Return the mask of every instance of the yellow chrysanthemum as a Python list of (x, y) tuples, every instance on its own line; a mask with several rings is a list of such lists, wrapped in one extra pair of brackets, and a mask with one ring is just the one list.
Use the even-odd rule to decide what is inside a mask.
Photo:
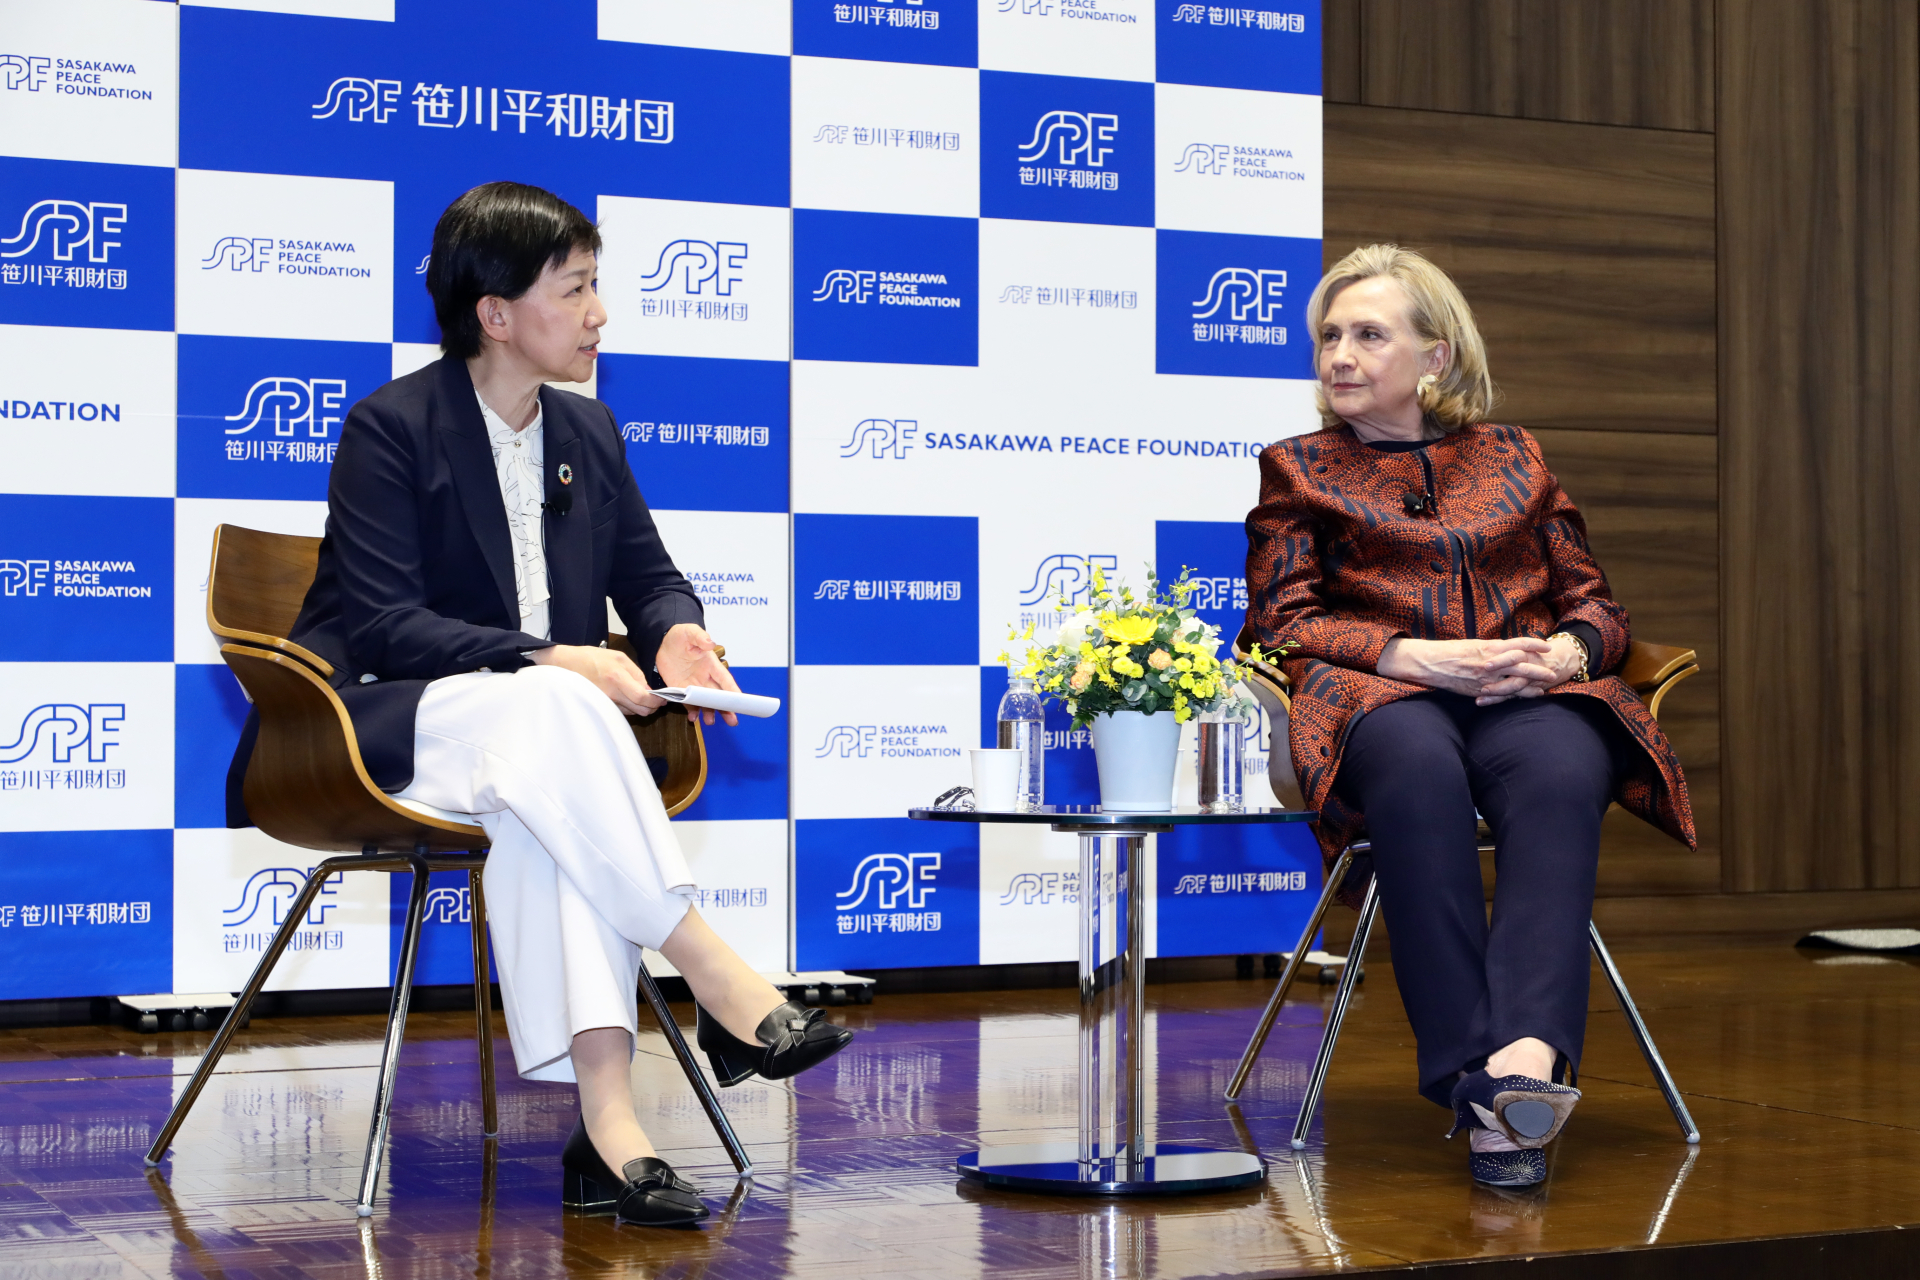
[(1103, 623), (1103, 631), (1109, 640), (1129, 645), (1144, 644), (1153, 637), (1156, 627), (1154, 620), (1146, 617), (1132, 616)]

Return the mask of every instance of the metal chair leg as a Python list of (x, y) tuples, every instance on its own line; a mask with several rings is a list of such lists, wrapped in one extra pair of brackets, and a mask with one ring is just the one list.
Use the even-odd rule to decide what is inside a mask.
[(414, 877), (405, 921), (401, 955), (392, 993), (380, 1074), (377, 1082), (356, 1214), (361, 1218), (371, 1217), (383, 1150), (389, 1132), (391, 1102), (409, 1007), (431, 870), (427, 862), (425, 847), (420, 847), (411, 859)]
[(1323, 1038), (1310, 1076), (1305, 1096), (1289, 1145), (1296, 1150), (1304, 1149), (1313, 1114), (1319, 1104), (1335, 1047), (1347, 1012), (1372, 925), (1379, 907), (1378, 878), (1370, 876), (1352, 942)]
[(750, 1178), (753, 1172), (751, 1162), (725, 1114), (711, 1085), (689, 1049), (679, 1026), (643, 960), (639, 968), (640, 984), (654, 1015), (740, 1177)]
[(1589, 938), (1593, 952), (1599, 962), (1628, 1021), (1637, 1043), (1687, 1144), (1700, 1143), (1700, 1133), (1671, 1074), (1633, 1000), (1621, 974), (1604, 943), (1596, 924), (1589, 922)]
[(322, 886), (333, 875), (348, 869), (383, 869), (406, 865), (403, 859), (372, 861), (378, 851), (369, 849), (359, 857), (343, 856), (326, 859), (313, 869), (243, 989), (145, 1157), (147, 1166), (157, 1166), (210, 1078), (295, 933), (299, 929)]
[(491, 986), (489, 979), (487, 925), (481, 868), (469, 869), (470, 904), (476, 1020), (476, 1041), (483, 1096), (483, 1136), (498, 1136), (499, 1123), (491, 1013)]
[(1312, 941), (1344, 878), (1358, 845), (1349, 845), (1342, 853), (1328, 876), (1321, 896), (1306, 924), (1272, 995), (1232, 1077), (1224, 1096), (1230, 1101), (1238, 1098), (1259, 1055), (1263, 1050), (1288, 991), (1303, 962)]

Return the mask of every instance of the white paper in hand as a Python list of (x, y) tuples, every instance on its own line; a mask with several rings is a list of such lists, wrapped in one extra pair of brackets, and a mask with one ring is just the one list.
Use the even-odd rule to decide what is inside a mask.
[(771, 717), (779, 711), (782, 701), (777, 698), (740, 692), (699, 687), (681, 688), (667, 687), (654, 690), (657, 695), (673, 703), (759, 718)]

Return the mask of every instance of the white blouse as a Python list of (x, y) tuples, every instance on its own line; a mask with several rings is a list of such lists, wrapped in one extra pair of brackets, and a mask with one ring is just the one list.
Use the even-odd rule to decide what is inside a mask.
[(514, 575), (519, 613), (519, 630), (544, 640), (550, 639), (549, 594), (544, 548), (543, 408), (537, 407), (534, 421), (518, 432), (481, 399), (480, 405), (494, 457), (514, 553)]

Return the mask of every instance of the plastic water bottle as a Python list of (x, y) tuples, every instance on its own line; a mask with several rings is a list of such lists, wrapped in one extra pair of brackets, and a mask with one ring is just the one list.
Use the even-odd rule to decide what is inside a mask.
[(1022, 750), (1026, 753), (1016, 802), (1018, 808), (1030, 810), (1044, 804), (1044, 756), (1045, 736), (1043, 708), (1033, 680), (1014, 676), (998, 707), (998, 748)]

